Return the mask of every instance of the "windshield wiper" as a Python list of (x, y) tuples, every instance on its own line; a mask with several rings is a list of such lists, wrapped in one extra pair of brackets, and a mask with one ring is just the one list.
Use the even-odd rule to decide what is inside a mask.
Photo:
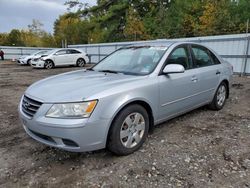
[(109, 70), (99, 70), (99, 72), (112, 73), (117, 74), (118, 72), (117, 71)]

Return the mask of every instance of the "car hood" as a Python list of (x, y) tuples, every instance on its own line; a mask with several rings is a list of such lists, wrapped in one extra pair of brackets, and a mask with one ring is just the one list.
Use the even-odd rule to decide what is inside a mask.
[(26, 90), (25, 95), (45, 103), (70, 102), (82, 101), (92, 96), (104, 91), (128, 82), (130, 83), (139, 79), (143, 79), (143, 76), (135, 76), (120, 74), (106, 73), (94, 71), (80, 70), (81, 71), (76, 71), (62, 74), (50, 77), (37, 82), (33, 84)]
[(21, 56), (17, 59), (24, 59), (28, 56)]

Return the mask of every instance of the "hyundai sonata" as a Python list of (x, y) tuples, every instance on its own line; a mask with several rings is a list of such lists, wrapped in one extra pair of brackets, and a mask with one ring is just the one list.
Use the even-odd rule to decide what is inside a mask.
[(107, 148), (114, 153), (120, 155), (127, 155), (139, 149), (147, 137), (149, 131), (153, 126), (204, 105), (208, 105), (211, 109), (218, 110), (222, 109), (228, 97), (232, 75), (232, 66), (221, 58), (213, 51), (199, 44), (182, 42), (151, 42), (124, 47), (111, 54), (89, 70), (80, 70), (53, 76), (35, 83), (28, 88), (22, 97), (19, 107), (20, 118), (26, 133), (36, 140), (45, 144), (70, 151), (81, 152)]

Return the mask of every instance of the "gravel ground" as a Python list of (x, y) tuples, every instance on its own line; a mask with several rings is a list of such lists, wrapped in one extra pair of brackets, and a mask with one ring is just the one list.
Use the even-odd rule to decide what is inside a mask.
[(72, 153), (49, 147), (35, 141), (26, 135), (18, 118), (17, 109), (18, 103), (22, 94), (31, 83), (51, 75), (78, 69), (74, 67), (68, 68), (59, 68), (51, 70), (39, 70), (26, 66), (20, 66), (10, 62), (0, 62), (0, 187), (100, 187), (250, 187), (250, 78), (235, 77), (230, 97), (222, 111), (211, 111), (205, 107), (193, 111), (187, 114), (169, 121), (156, 127), (154, 131), (140, 150), (131, 155), (123, 157), (114, 156), (105, 150), (88, 153)]

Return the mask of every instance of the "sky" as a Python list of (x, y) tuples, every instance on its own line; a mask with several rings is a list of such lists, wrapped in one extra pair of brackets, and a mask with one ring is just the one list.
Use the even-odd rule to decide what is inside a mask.
[[(13, 29), (27, 29), (29, 24), (31, 24), (33, 19), (39, 20), (44, 26), (43, 27), (44, 30), (52, 34), (53, 32), (53, 25), (55, 20), (63, 13), (67, 12), (67, 8), (64, 4), (66, 0), (0, 0), (0, 33), (9, 32)], [(91, 6), (96, 4), (96, 0), (80, 0), (80, 2), (87, 3)]]

